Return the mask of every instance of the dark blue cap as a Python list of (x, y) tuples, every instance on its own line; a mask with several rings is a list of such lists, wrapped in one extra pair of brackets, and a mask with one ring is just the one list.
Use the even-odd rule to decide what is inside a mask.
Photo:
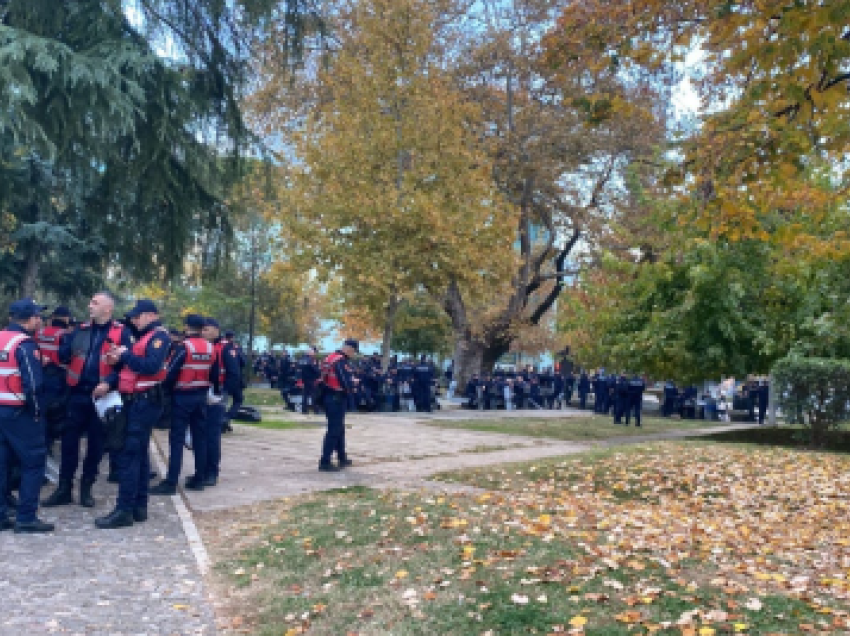
[(225, 331), (224, 336), (229, 339), (234, 337), (235, 335), (235, 333), (231, 330), (227, 330), (229, 331)]
[(357, 340), (353, 339), (346, 339), (343, 344), (352, 348), (357, 352), (359, 353), (359, 343)]
[(205, 326), (209, 326), (214, 327), (218, 329), (220, 328), (218, 321), (211, 317), (207, 317), (205, 320)]
[(169, 330), (169, 335), (172, 336), (181, 336), (182, 334), (179, 330), (172, 328), (170, 329)]
[(38, 315), (46, 309), (46, 307), (37, 304), (30, 298), (26, 298), (15, 301), (9, 306), (9, 316), (16, 319), (28, 319), (34, 316)]
[(70, 310), (64, 306), (57, 306), (52, 312), (51, 316), (55, 317), (64, 318), (70, 318), (71, 314)]
[(135, 305), (127, 314), (127, 318), (136, 318), (145, 313), (154, 313), (158, 314), (159, 312), (155, 304), (150, 299), (141, 299), (136, 301)]
[(184, 324), (189, 328), (199, 330), (205, 326), (206, 322), (203, 316), (196, 314), (188, 314), (184, 320)]

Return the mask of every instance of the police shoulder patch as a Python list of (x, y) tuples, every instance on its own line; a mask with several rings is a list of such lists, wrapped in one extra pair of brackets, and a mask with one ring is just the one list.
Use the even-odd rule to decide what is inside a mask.
[(154, 348), (158, 348), (162, 346), (162, 340), (156, 339), (158, 340), (154, 340), (153, 345)]
[(231, 352), (230, 352), (233, 357), (237, 356), (236, 355), (236, 351), (235, 350), (231, 350)]

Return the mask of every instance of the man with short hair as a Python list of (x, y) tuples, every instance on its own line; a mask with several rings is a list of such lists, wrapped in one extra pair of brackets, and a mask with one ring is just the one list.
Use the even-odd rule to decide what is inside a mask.
[[(38, 498), (44, 474), (46, 459), (45, 432), (42, 408), (42, 368), (38, 346), (32, 336), (42, 325), (40, 313), (45, 309), (27, 298), (12, 303), (9, 309), (10, 323), (0, 333), (0, 495), (0, 530), (14, 529), (15, 533), (40, 533), (54, 531), (54, 525), (37, 518)], [(10, 455), (17, 457), (21, 467), (21, 478), (16, 523), (7, 518), (7, 479)]]
[(169, 332), (160, 324), (158, 308), (150, 299), (139, 300), (127, 315), (137, 331), (140, 338), (129, 347), (112, 343), (106, 357), (107, 364), (119, 369), (117, 386), (123, 402), (123, 411), (126, 416), (126, 431), (123, 447), (115, 454), (114, 459), (119, 478), (117, 498), (114, 509), (109, 515), (96, 519), (95, 526), (101, 529), (111, 529), (131, 526), (136, 522), (145, 522), (148, 516), (148, 496), (150, 473), (149, 445), (153, 426), (161, 416), (163, 399), (162, 384), (166, 376), (166, 360), (170, 345)]
[[(319, 471), (334, 472), (352, 465), (352, 461), (347, 456), (345, 445), (345, 427), (344, 420), (348, 399), (354, 388), (349, 361), (359, 353), (359, 344), (357, 340), (347, 339), (340, 348), (325, 359), (321, 366), (321, 380), (323, 384), (323, 400), (327, 421), (327, 429), (324, 440), (319, 465)], [(337, 454), (338, 465), (333, 465), (331, 461), (333, 453)]]
[(114, 346), (132, 347), (132, 336), (129, 329), (113, 319), (115, 299), (109, 292), (102, 291), (93, 295), (89, 305), (90, 323), (82, 324), (63, 336), (58, 352), (58, 360), (66, 366), (66, 380), (70, 390), (67, 405), (67, 417), (62, 435), (59, 483), (56, 489), (42, 504), (46, 507), (73, 504), (73, 482), (79, 462), (81, 438), (85, 432), (87, 439), (86, 455), (83, 462), (80, 486), (80, 506), (94, 507), (95, 501), (92, 495), (92, 489), (104, 451), (104, 431), (103, 424), (94, 407), (93, 398), (103, 397), (119, 383), (117, 369), (106, 363), (106, 353)]

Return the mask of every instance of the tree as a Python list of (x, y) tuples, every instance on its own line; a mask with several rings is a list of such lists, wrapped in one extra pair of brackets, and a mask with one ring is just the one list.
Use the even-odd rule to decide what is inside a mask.
[(469, 42), (457, 73), (459, 86), (482, 108), (482, 131), (493, 167), (492, 180), (511, 208), (516, 241), (511, 249), (491, 253), (491, 266), (501, 261), (512, 269), (484, 302), (467, 297), (460, 286), (449, 284), (442, 303), (453, 323), (455, 369), (461, 382), (482, 369), (490, 370), (501, 355), (508, 352), (520, 333), (528, 334), (542, 323), (583, 261), (591, 265), (599, 248), (610, 244), (612, 227), (626, 217), (644, 213), (632, 198), (626, 179), (642, 180), (647, 176), (641, 161), (652, 159), (663, 131), (655, 115), (656, 96), (649, 85), (611, 69), (593, 70), (587, 63), (555, 68), (542, 55), (541, 35), (550, 26), (558, 3), (538, 0), (510, 3), (486, 3), (486, 20), (481, 35)]
[(298, 121), (293, 133), (293, 151), (297, 160), (280, 180), (280, 202), (269, 202), (297, 263), (317, 269), (321, 279), (340, 278), (346, 310), (373, 317), (383, 328), (384, 366), (388, 364), (396, 315), (405, 297), (419, 289), (443, 290), (449, 280), (474, 294), (490, 276), (494, 267), (483, 267), (493, 249), (510, 246), (511, 238), (502, 219), (505, 209), (489, 178), (489, 164), (478, 143), (477, 108), (455, 88), (446, 69), (448, 27), (463, 14), (451, 0), (368, 0), (341, 7), (335, 33), (338, 49), (325, 68), (301, 78), (315, 99), (306, 111), (281, 111), (269, 94), (281, 89), (273, 81), (254, 100), (269, 134), (292, 129), (292, 117)]
[[(675, 71), (690, 54), (697, 50), (695, 74), (703, 105), (700, 126), (679, 148), (679, 162), (668, 173), (664, 183), (668, 193), (688, 205), (683, 209), (682, 222), (695, 222), (713, 238), (768, 241), (795, 248), (800, 255), (829, 256), (848, 251), (846, 227), (832, 232), (818, 225), (831, 204), (845, 200), (850, 170), (846, 161), (850, 139), (845, 117), (850, 103), (850, 26), (850, 6), (845, 2), (765, 2), (716, 0), (669, 3), (658, 0), (593, 0), (569, 4), (547, 41), (549, 62), (555, 66), (583, 63), (598, 71), (612, 67), (651, 75), (659, 81), (676, 82)], [(813, 168), (827, 174), (835, 187), (826, 190), (811, 178)], [(802, 217), (815, 221), (804, 227), (798, 224)]]
[(393, 350), (407, 353), (415, 357), (422, 354), (437, 355), (444, 355), (450, 352), (451, 334), (451, 324), (440, 306), (433, 299), (426, 295), (420, 294), (413, 299), (404, 301), (396, 317), (392, 346)]
[[(135, 19), (129, 19), (125, 1), (111, 0), (96, 3), (79, 0), (62, 2), (9, 0), (0, 4), (0, 109), (7, 115), (0, 119), (0, 209), (13, 223), (11, 253), (2, 265), (19, 282), (17, 292), (32, 295), (38, 282), (42, 290), (59, 295), (100, 285), (106, 269), (126, 277), (167, 280), (180, 275), (183, 259), (190, 251), (225, 245), (230, 230), (225, 202), (230, 187), (242, 173), (242, 156), (252, 140), (243, 121), (239, 98), (248, 76), (251, 39), (261, 18), (276, 4), (269, 0), (240, 0), (229, 4), (214, 0), (139, 0), (133, 3)], [(69, 252), (82, 257), (72, 265), (84, 274), (54, 284), (40, 269), (67, 266)], [(303, 2), (287, 1), (287, 12), (296, 14)], [(166, 42), (168, 55), (158, 52)]]

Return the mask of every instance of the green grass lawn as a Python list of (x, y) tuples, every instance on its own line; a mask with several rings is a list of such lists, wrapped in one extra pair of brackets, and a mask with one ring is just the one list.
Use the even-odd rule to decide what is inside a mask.
[(554, 418), (535, 418), (532, 414), (527, 418), (510, 418), (486, 420), (428, 420), (429, 425), (445, 428), (451, 428), (556, 439), (567, 441), (584, 441), (603, 440), (615, 437), (629, 437), (709, 427), (724, 424), (720, 422), (710, 422), (703, 420), (684, 420), (653, 417), (644, 417), (640, 428), (634, 426), (634, 420), (631, 426), (615, 425), (612, 417), (588, 414), (582, 416)]
[(226, 610), (234, 625), (252, 634), (458, 635), (575, 634), (602, 636), (657, 634), (672, 636), (839, 634), (850, 630), (850, 571), (850, 456), (768, 446), (695, 440), (608, 449), (566, 458), (456, 472), (445, 477), (485, 490), (454, 494), (383, 492), (357, 488), (258, 506), (250, 513), (226, 516), (232, 526), (220, 535), (225, 516), (205, 521), (216, 533), (210, 547), (217, 562), (216, 572), (232, 605)]
[(283, 403), (279, 390), (266, 388), (249, 388), (244, 391), (244, 405), (251, 406), (257, 407), (262, 406), (281, 406)]

